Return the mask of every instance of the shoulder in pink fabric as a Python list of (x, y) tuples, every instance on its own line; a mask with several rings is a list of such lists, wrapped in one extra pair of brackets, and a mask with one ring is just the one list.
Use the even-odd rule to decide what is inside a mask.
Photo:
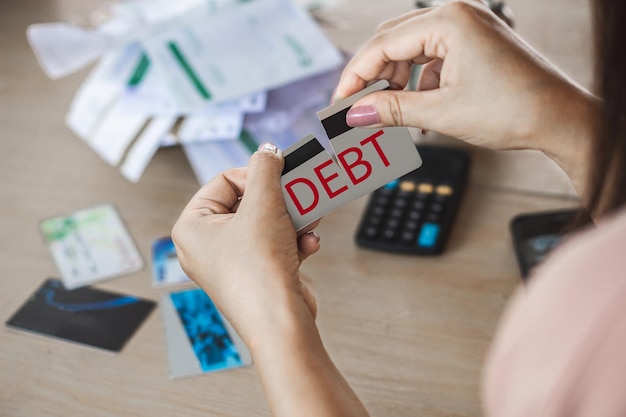
[(528, 288), (519, 288), (507, 308), (488, 357), (483, 388), (486, 415), (496, 417), (626, 417), (626, 209), (592, 229), (583, 231), (558, 248), (535, 272)]

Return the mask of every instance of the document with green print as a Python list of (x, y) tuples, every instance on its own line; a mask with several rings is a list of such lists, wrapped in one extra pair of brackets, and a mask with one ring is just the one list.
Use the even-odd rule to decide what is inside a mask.
[(66, 289), (73, 289), (107, 279), (141, 270), (145, 265), (138, 249), (116, 208), (111, 203), (81, 210), (68, 214), (44, 219), (40, 224), (40, 230), (43, 238), (50, 251), (59, 271)]
[(166, 71), (171, 85), (175, 85), (178, 93), (191, 103), (218, 101), (235, 98), (255, 92), (269, 89), (332, 69), (340, 65), (344, 58), (306, 11), (301, 7), (289, 0), (264, 0), (244, 3), (214, 15), (200, 13), (187, 15), (174, 24), (164, 27), (141, 42), (149, 58)]

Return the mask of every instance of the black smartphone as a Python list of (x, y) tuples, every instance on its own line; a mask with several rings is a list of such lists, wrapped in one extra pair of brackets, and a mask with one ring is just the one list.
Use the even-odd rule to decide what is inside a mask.
[(543, 261), (554, 248), (559, 245), (565, 236), (592, 222), (586, 211), (580, 208), (519, 214), (510, 221), (510, 228), (513, 240), (513, 244), (521, 275), (524, 282), (528, 280), (532, 269)]

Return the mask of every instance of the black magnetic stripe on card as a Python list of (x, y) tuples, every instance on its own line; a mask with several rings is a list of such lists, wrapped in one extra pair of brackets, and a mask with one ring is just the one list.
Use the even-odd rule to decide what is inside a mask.
[(284, 168), (281, 175), (284, 175), (294, 169), (295, 169), (325, 150), (316, 138), (312, 138), (311, 140), (284, 157)]
[(321, 121), (322, 125), (328, 136), (331, 140), (336, 137), (354, 128), (350, 126), (346, 123), (346, 117), (348, 110), (351, 108), (349, 107), (326, 118)]
[[(350, 126), (346, 123), (346, 117), (347, 113), (352, 106), (350, 106), (322, 120), (321, 122), (330, 140), (354, 128)], [(379, 91), (391, 89), (388, 87)]]

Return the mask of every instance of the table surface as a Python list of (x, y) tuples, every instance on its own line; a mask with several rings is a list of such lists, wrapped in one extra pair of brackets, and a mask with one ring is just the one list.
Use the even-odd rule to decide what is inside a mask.
[[(390, 255), (356, 248), (352, 238), (365, 201), (360, 199), (328, 215), (319, 227), (323, 249), (302, 267), (318, 298), (319, 327), (327, 349), (373, 416), (481, 416), (480, 383), (482, 363), (507, 300), (520, 279), (508, 229), (509, 220), (518, 213), (567, 207), (577, 204), (568, 181), (552, 162), (536, 152), (495, 152), (471, 148), (473, 164), (469, 185), (445, 255), (432, 258)], [(45, 279), (58, 273), (38, 234), (39, 220), (105, 202), (116, 204), (147, 261), (152, 239), (168, 235), (179, 213), (199, 185), (179, 147), (160, 149), (137, 185), (129, 183), (69, 131), (63, 121), (73, 94), (88, 71), (54, 81), (47, 79), (38, 66), (23, 33), (29, 23), (74, 19), (105, 3), (92, 0), (25, 1), (0, 3), (0, 166), (0, 271), (0, 318), (5, 321)], [(154, 311), (120, 354), (109, 354), (0, 328), (0, 416), (108, 416), (113, 415), (260, 416), (270, 415), (254, 370), (250, 368), (176, 380), (169, 380), (161, 311)], [(516, 11), (517, 31), (579, 83), (589, 87), (592, 74), (589, 11), (584, 0), (511, 0), (507, 3)], [(412, 1), (343, 0), (332, 10), (319, 11), (329, 35), (343, 50), (354, 51), (372, 34), (378, 23), (411, 9)], [(149, 267), (140, 272), (102, 283), (98, 287), (142, 296), (157, 301), (166, 292), (152, 287)], [(432, 142), (447, 139), (436, 136), (421, 140)]]

